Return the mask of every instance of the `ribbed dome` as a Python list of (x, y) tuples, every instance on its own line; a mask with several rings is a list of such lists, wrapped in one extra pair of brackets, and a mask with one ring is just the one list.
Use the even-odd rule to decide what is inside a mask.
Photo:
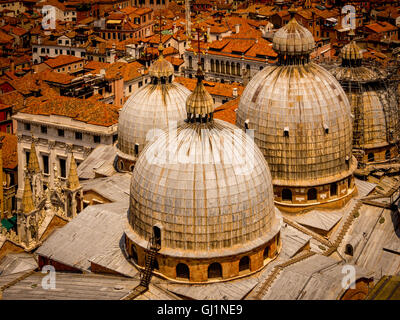
[(118, 127), (118, 149), (127, 155), (135, 156), (135, 144), (139, 143), (139, 153), (148, 141), (146, 138), (148, 133), (153, 129), (165, 129), (171, 122), (186, 119), (186, 113), (185, 104), (190, 92), (187, 88), (177, 83), (172, 82), (163, 84), (149, 84), (139, 89), (132, 94), (126, 102), (120, 112)]
[[(362, 65), (363, 56), (361, 50), (353, 39), (349, 44), (344, 47), (342, 51), (342, 64), (332, 69), (331, 72), (344, 88), (349, 99), (355, 119), (353, 127), (353, 145), (355, 149), (361, 148), (366, 149), (381, 148), (399, 140), (398, 134), (399, 118), (397, 110), (397, 102), (395, 97), (389, 93), (386, 85), (387, 73), (384, 69), (379, 69), (375, 67)], [(353, 32), (350, 36), (354, 36)]]
[[(387, 127), (395, 128), (398, 124), (398, 116), (394, 114), (390, 116), (390, 108), (389, 103), (397, 103), (393, 98), (392, 102), (383, 87), (379, 88), (367, 86), (360, 92), (347, 93), (354, 113), (357, 118), (354, 125), (354, 133), (355, 137), (358, 137), (357, 131), (363, 136), (358, 139), (361, 140), (355, 143), (355, 147), (372, 148), (380, 147), (388, 145)], [(361, 111), (363, 115), (359, 115)], [(388, 116), (384, 115), (388, 112)]]
[(278, 30), (275, 34), (273, 40), (273, 48), (278, 54), (283, 55), (293, 56), (310, 54), (315, 48), (315, 43), (314, 38), (310, 31), (305, 28), (299, 24), (295, 18), (292, 18), (287, 25)]
[(342, 59), (353, 60), (362, 60), (363, 58), (363, 56), (361, 48), (357, 45), (355, 41), (351, 41), (351, 42), (343, 47), (341, 51), (341, 55)]
[(149, 67), (149, 76), (158, 78), (165, 77), (169, 77), (173, 75), (174, 74), (174, 70), (173, 66), (169, 61), (165, 60), (165, 59), (162, 53), (163, 49), (163, 48), (160, 44), (159, 51), (159, 56), (157, 60)]
[(267, 67), (255, 75), (246, 88), (242, 95), (237, 113), (237, 124), (244, 129), (247, 118), (249, 122), (249, 128), (255, 130), (255, 141), (263, 153), (269, 165), (275, 184), (306, 186), (317, 182), (321, 184), (336, 180), (349, 174), (352, 161), (348, 162), (352, 157), (352, 118), (350, 104), (344, 91), (336, 79), (323, 68), (313, 63), (302, 65), (276, 66)]
[(387, 75), (383, 70), (379, 70), (375, 68), (365, 67), (364, 66), (352, 67), (339, 66), (329, 70), (333, 75), (339, 82), (343, 81), (366, 82), (376, 81), (385, 79)]
[(214, 110), (214, 104), (212, 96), (206, 91), (202, 82), (204, 76), (200, 66), (196, 76), (199, 80), (194, 90), (188, 98), (186, 102), (186, 109), (187, 113), (195, 115), (199, 115), (204, 116), (213, 112)]
[(154, 225), (162, 227), (163, 238), (162, 254), (172, 253), (181, 257), (207, 257), (228, 255), (240, 250), (247, 251), (264, 243), (279, 231), (280, 223), (275, 211), (270, 173), (265, 159), (251, 138), (241, 130), (230, 124), (216, 119), (206, 123), (182, 123), (175, 132), (166, 132), (155, 141), (147, 146), (138, 159), (132, 178), (129, 215), (130, 224), (138, 239), (149, 240)]

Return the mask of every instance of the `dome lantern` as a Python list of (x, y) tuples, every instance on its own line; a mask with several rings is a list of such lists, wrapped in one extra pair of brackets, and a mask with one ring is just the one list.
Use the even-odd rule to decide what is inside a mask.
[(280, 65), (294, 65), (305, 64), (310, 61), (310, 53), (314, 50), (315, 46), (314, 38), (310, 31), (300, 25), (294, 16), (297, 10), (292, 6), (289, 11), (291, 15), (291, 19), (288, 24), (277, 31), (274, 36), (273, 41), (273, 48), (278, 54), (278, 60)]
[(357, 45), (354, 39), (355, 35), (353, 28), (349, 33), (350, 41), (350, 43), (343, 47), (341, 51), (342, 65), (342, 67), (360, 67), (362, 64), (363, 56), (361, 48)]
[(152, 83), (157, 84), (158, 82), (163, 83), (167, 83), (165, 82), (171, 83), (172, 81), (172, 77), (174, 73), (174, 69), (171, 63), (164, 58), (163, 53), (164, 48), (163, 47), (161, 43), (160, 44), (158, 48), (159, 52), (159, 56), (157, 60), (149, 67), (149, 74), (152, 79)]
[(197, 83), (195, 88), (192, 93), (188, 98), (186, 102), (187, 122), (207, 122), (212, 121), (213, 117), (214, 107), (213, 97), (208, 93), (203, 84), (204, 74), (200, 65), (196, 73)]

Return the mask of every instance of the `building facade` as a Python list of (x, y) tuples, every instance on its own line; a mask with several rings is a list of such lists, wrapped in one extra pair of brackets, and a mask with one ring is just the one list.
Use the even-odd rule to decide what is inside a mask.
[[(17, 123), (18, 151), (19, 156), (18, 163), (19, 173), (17, 198), (20, 202), (23, 192), (24, 182), (23, 184), (24, 170), (29, 162), (31, 144), (35, 141), (40, 167), (43, 172), (43, 179), (46, 183), (54, 178), (54, 169), (56, 166), (61, 180), (66, 180), (69, 169), (68, 165), (71, 160), (71, 155), (73, 152), (77, 165), (84, 160), (96, 146), (102, 144), (107, 145), (111, 145), (115, 143), (117, 139), (117, 125), (118, 113), (117, 108), (110, 105), (101, 104), (100, 108), (104, 108), (103, 116), (100, 109), (96, 116), (100, 118), (105, 116), (108, 111), (114, 114), (112, 119), (100, 119), (97, 124), (86, 123), (78, 118), (73, 117), (74, 111), (72, 110), (72, 114), (62, 116), (55, 114), (51, 114), (45, 115), (32, 112), (32, 109), (24, 110), (16, 114), (13, 118)], [(77, 104), (83, 100), (72, 98), (63, 98), (66, 99), (73, 99)], [(81, 105), (81, 108), (91, 108), (87, 105)], [(93, 112), (97, 109), (92, 107)]]

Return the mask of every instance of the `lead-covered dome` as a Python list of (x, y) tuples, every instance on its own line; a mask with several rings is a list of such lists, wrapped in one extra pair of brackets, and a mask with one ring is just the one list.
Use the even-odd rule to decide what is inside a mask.
[[(341, 51), (341, 65), (332, 68), (331, 72), (340, 83), (345, 90), (350, 102), (354, 116), (353, 135), (353, 148), (361, 166), (370, 163), (387, 161), (398, 156), (398, 149), (396, 145), (399, 140), (399, 117), (397, 103), (395, 94), (392, 94), (387, 72), (383, 69), (379, 69), (374, 66), (369, 66), (364, 64), (362, 51), (353, 38)], [(352, 31), (348, 36), (355, 37)]]
[[(220, 120), (214, 120), (210, 108), (199, 104), (197, 111), (191, 115), (189, 108), (186, 121), (182, 121), (176, 130), (168, 130), (145, 148), (139, 157), (132, 176), (129, 213), (129, 222), (125, 232), (132, 252), (139, 252), (148, 245), (148, 241), (153, 237), (158, 235), (161, 249), (157, 256), (160, 273), (172, 278), (182, 278), (182, 270), (186, 270), (187, 279), (191, 281), (207, 281), (211, 278), (231, 278), (239, 275), (238, 263), (240, 259), (245, 259), (249, 265), (247, 273), (263, 268), (265, 260), (275, 257), (280, 248), (279, 235), (281, 220), (278, 211), (274, 206), (271, 176), (266, 161), (251, 137), (235, 126)], [(205, 90), (201, 83), (202, 77), (199, 70), (197, 87), (187, 101), (191, 101), (193, 95), (206, 97)], [(138, 257), (138, 265), (145, 263)], [(201, 99), (206, 105), (209, 99)]]
[(177, 121), (185, 119), (186, 115), (186, 99), (190, 95), (190, 91), (182, 85), (172, 81), (172, 76), (170, 68), (168, 66), (169, 62), (164, 59), (160, 53), (160, 58), (155, 62), (149, 72), (151, 76), (151, 82), (143, 87), (135, 91), (128, 99), (120, 112), (118, 126), (118, 149), (119, 161), (118, 168), (125, 167), (125, 171), (132, 170), (125, 165), (127, 163), (131, 166), (153, 134), (158, 130), (162, 130)]
[(244, 129), (247, 118), (249, 128), (255, 130), (255, 141), (265, 155), (275, 183), (282, 182), (298, 185), (306, 185), (316, 179), (334, 180), (339, 175), (343, 175), (349, 170), (348, 161), (352, 156), (352, 123), (351, 108), (345, 93), (338, 82), (324, 69), (316, 64), (311, 63), (303, 66), (273, 66), (267, 67), (254, 76), (245, 89), (242, 95), (237, 113), (237, 124)]
[[(195, 127), (186, 123), (178, 128), (177, 133), (166, 133), (146, 148), (142, 156), (140, 156), (132, 177), (130, 214), (132, 228), (140, 238), (149, 239), (152, 234), (154, 225), (162, 224), (164, 236), (162, 248), (189, 250), (192, 255), (212, 254), (212, 250), (220, 249), (215, 254), (222, 255), (236, 247), (239, 251), (247, 245), (259, 246), (269, 234), (275, 218), (275, 211), (270, 173), (264, 158), (249, 136), (231, 124), (215, 119), (212, 124), (200, 124)], [(254, 153), (253, 160), (245, 155)], [(177, 145), (172, 146), (171, 141)]]
[[(357, 163), (352, 154), (352, 118), (351, 109), (347, 96), (338, 82), (328, 71), (310, 61), (311, 45), (300, 45), (297, 49), (279, 50), (278, 64), (266, 67), (254, 76), (245, 89), (241, 97), (237, 113), (237, 125), (242, 128), (254, 129), (255, 141), (265, 156), (272, 174), (276, 203), (299, 209), (312, 205), (332, 202), (354, 192), (353, 175)], [(292, 35), (302, 44), (312, 44), (309, 32), (299, 25), (295, 18), (291, 18), (290, 27), (284, 27), (278, 31), (274, 43), (281, 40), (279, 34)], [(287, 30), (303, 30), (298, 32)], [(292, 39), (287, 35), (285, 39)]]

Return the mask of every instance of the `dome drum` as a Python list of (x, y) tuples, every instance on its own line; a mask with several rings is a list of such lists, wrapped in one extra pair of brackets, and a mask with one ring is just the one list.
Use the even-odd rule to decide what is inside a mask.
[(399, 158), (399, 150), (397, 144), (387, 144), (381, 147), (373, 146), (367, 147), (360, 151), (358, 158), (359, 163), (367, 165), (381, 164), (393, 161), (395, 159)]
[(313, 207), (317, 206), (321, 208), (333, 209), (343, 207), (357, 192), (354, 176), (352, 174), (344, 179), (330, 183), (312, 186), (302, 186), (300, 187), (274, 184), (274, 189), (275, 203), (278, 208), (283, 211), (293, 213), (313, 208)]
[(119, 150), (117, 150), (117, 156), (115, 160), (115, 168), (116, 168), (118, 172), (132, 172), (135, 164), (137, 160), (137, 156), (133, 156), (125, 153)]
[[(188, 281), (218, 281), (248, 274), (263, 267), (266, 260), (259, 258), (265, 250), (269, 252), (277, 252), (273, 239), (278, 238), (282, 221), (279, 211), (274, 205), (271, 178), (266, 161), (251, 137), (235, 126), (220, 120), (214, 119), (205, 123), (182, 121), (175, 132), (166, 131), (154, 142), (147, 145), (138, 159), (132, 177), (128, 219), (125, 229), (127, 248), (136, 259), (139, 267), (143, 265), (144, 254), (150, 239), (159, 234), (161, 249), (157, 252), (159, 272), (172, 279), (176, 278), (176, 265), (184, 263), (192, 275)], [(208, 278), (205, 265), (211, 261), (221, 265), (223, 274), (220, 279)], [(238, 275), (235, 265), (244, 256), (248, 256), (250, 267)], [(194, 155), (187, 162), (178, 155)], [(169, 161), (164, 157), (169, 153)], [(171, 143), (176, 146), (171, 150)]]
[[(190, 253), (180, 250), (166, 250), (162, 249), (155, 255), (156, 263), (156, 267), (153, 272), (159, 276), (166, 279), (178, 282), (203, 283), (211, 283), (231, 280), (250, 275), (260, 270), (277, 257), (281, 249), (280, 231), (277, 228), (277, 234), (269, 233), (268, 237), (273, 236), (269, 240), (254, 248), (250, 248), (238, 246), (238, 250), (234, 252), (228, 253), (224, 256), (219, 250), (214, 250), (214, 257), (211, 250), (206, 255), (202, 255), (195, 252)], [(137, 238), (128, 223), (125, 230), (125, 251), (131, 262), (140, 270), (144, 270), (145, 266), (147, 247), (147, 241)]]

